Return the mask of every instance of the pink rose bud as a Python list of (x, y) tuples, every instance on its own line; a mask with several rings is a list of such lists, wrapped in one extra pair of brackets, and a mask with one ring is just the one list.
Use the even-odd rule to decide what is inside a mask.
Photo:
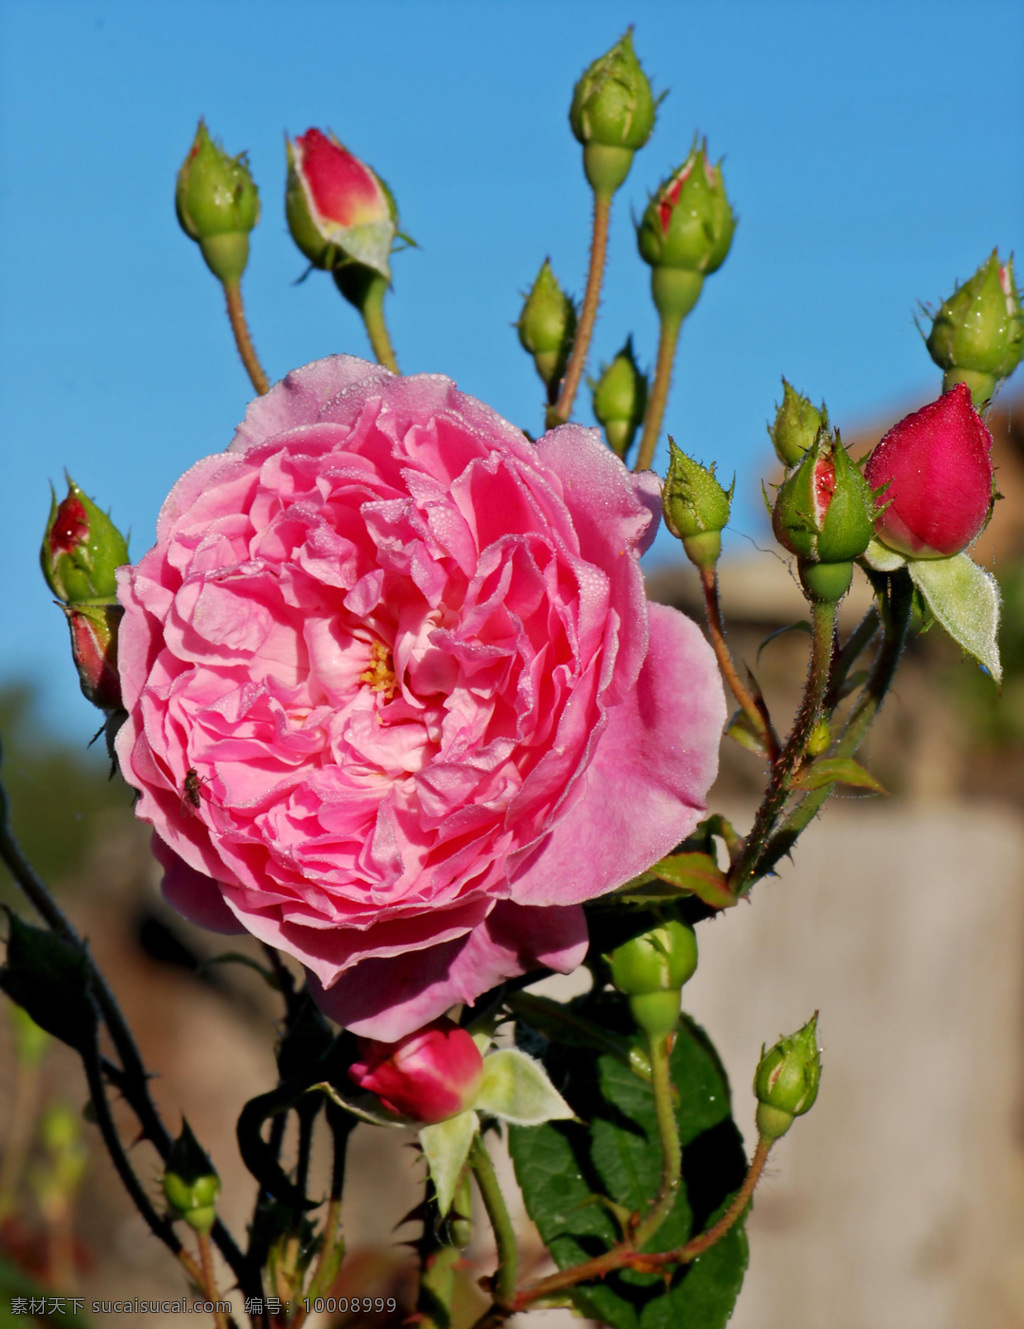
[(70, 632), (73, 658), (79, 675), (80, 686), (85, 697), (93, 704), (107, 712), (118, 711), (121, 706), (121, 691), (117, 665), (117, 629), (124, 611), (120, 605), (97, 605), (93, 606), (63, 606)]
[(314, 127), (287, 144), (289, 172), (286, 193), (286, 217), (295, 243), (316, 267), (330, 270), (347, 260), (363, 264), (389, 277), (388, 258), (396, 232), (396, 205), (385, 185), (368, 166), (347, 151), (333, 135), (326, 135)]
[(886, 485), (875, 501), (883, 510), (874, 525), (877, 537), (894, 550), (912, 558), (938, 558), (954, 556), (973, 542), (987, 524), (993, 501), (992, 436), (974, 408), (969, 388), (961, 382), (935, 401), (897, 423), (876, 446), (865, 467), (865, 477), (874, 491)]
[(470, 1034), (447, 1019), (441, 1019), (394, 1044), (360, 1039), (360, 1050), (365, 1059), (350, 1066), (348, 1075), (357, 1085), (376, 1094), (387, 1109), (421, 1123), (434, 1124), (472, 1108), (483, 1080), (483, 1058)]

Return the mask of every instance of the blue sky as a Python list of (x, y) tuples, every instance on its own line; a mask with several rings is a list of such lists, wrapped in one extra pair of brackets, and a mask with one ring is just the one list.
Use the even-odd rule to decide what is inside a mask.
[(0, 551), (8, 600), (0, 646), (0, 679), (36, 679), (53, 720), (69, 737), (88, 737), (97, 715), (79, 696), (63, 628), (35, 563), (52, 480), (66, 467), (130, 531), (134, 557), (151, 543), (157, 508), (176, 477), (198, 457), (226, 446), (252, 392), (234, 354), (216, 285), (173, 218), (173, 182), (200, 113), (232, 153), (247, 148), (264, 205), (244, 286), (254, 337), (271, 377), (332, 351), (366, 352), (359, 320), (321, 274), (295, 287), (305, 265), (283, 225), (284, 133), (329, 126), (391, 183), (405, 227), (422, 246), (396, 258), (389, 319), (403, 371), (441, 371), (527, 429), (540, 424), (540, 387), (510, 325), (545, 254), (564, 285), (578, 294), (584, 281), (590, 202), (566, 116), (574, 80), (627, 26), (656, 89), (669, 89), (654, 135), (617, 198), (595, 359), (608, 359), (632, 331), (642, 361), (653, 361), (657, 328), (629, 214), (687, 153), (695, 129), (707, 134), (740, 220), (732, 252), (686, 324), (666, 426), (686, 448), (739, 476), (736, 529), (759, 536), (758, 479), (771, 466), (764, 432), (783, 374), (827, 405), (841, 427), (900, 414), (935, 395), (938, 380), (912, 322), (917, 300), (940, 300), (992, 250), (1024, 249), (1024, 7), (1016, 3), (680, 3), (475, 0), (471, 3), (145, 0), (145, 4), (2, 0), (0, 8)]

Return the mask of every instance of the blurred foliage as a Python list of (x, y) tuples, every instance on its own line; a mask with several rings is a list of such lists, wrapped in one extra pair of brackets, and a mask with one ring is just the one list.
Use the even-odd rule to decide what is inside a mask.
[[(102, 740), (90, 750), (66, 743), (43, 726), (34, 689), (29, 683), (10, 683), (0, 688), (0, 739), (3, 745), (3, 764), (0, 770), (10, 801), (12, 826), (22, 849), (40, 876), (50, 884), (57, 884), (84, 864), (104, 812), (130, 808), (131, 792), (119, 777), (112, 779)], [(0, 863), (0, 899), (11, 899), (14, 888), (7, 868)]]

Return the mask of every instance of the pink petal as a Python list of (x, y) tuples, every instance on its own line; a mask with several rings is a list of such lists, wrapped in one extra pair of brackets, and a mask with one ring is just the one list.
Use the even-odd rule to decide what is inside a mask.
[(540, 848), (532, 851), (518, 872), (512, 869), (512, 899), (521, 904), (542, 905), (592, 899), (618, 887), (672, 850), (706, 814), (705, 796), (717, 772), (719, 740), (726, 716), (725, 699), (714, 656), (698, 627), (676, 610), (652, 603), (649, 607), (650, 647), (635, 689), (621, 704), (609, 709), (607, 724), (583, 778), (585, 789)]

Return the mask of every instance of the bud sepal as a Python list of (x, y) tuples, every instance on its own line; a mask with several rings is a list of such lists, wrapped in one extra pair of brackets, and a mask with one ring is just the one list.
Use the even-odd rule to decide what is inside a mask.
[(182, 1219), (199, 1234), (207, 1234), (216, 1222), (216, 1200), (221, 1188), (220, 1179), (209, 1158), (196, 1139), (187, 1121), (183, 1119), (181, 1132), (172, 1145), (161, 1186), (173, 1219)]
[(780, 486), (772, 511), (773, 532), (781, 545), (807, 563), (846, 563), (862, 555), (874, 535), (875, 496), (860, 469), (850, 458), (838, 435), (821, 428), (813, 444)]
[(657, 105), (648, 80), (633, 49), (630, 27), (614, 46), (590, 65), (575, 85), (569, 115), (571, 130), (584, 149), (584, 168), (589, 182), (596, 193), (610, 196), (619, 188), (628, 174), (635, 151), (644, 146), (653, 130)]
[(67, 476), (68, 494), (59, 504), (51, 485), (51, 507), (40, 552), (41, 570), (51, 591), (64, 605), (116, 603), (116, 569), (129, 561), (127, 542), (107, 513), (103, 511)]
[(642, 258), (654, 269), (669, 269), (704, 276), (717, 270), (723, 263), (730, 249), (735, 228), (735, 218), (725, 191), (720, 162), (715, 165), (708, 160), (706, 141), (694, 145), (685, 161), (658, 189), (649, 201), (637, 229), (638, 248)]
[(568, 361), (576, 331), (577, 315), (574, 301), (561, 288), (550, 265), (550, 260), (546, 258), (529, 293), (525, 298), (516, 326), (521, 346), (534, 358), (535, 367), (550, 396), (556, 391)]
[(177, 217), (184, 232), (199, 245), (207, 265), (217, 278), (226, 284), (235, 283), (241, 278), (248, 261), (250, 233), (259, 220), (260, 206), (257, 188), (250, 173), (245, 152), (233, 158), (210, 136), (204, 121), (200, 120), (193, 143), (178, 174), (175, 195)]
[(828, 417), (824, 402), (820, 407), (815, 407), (810, 399), (797, 392), (783, 376), (783, 401), (778, 407), (774, 422), (767, 429), (778, 459), (788, 470), (799, 464), (805, 454), (813, 445), (820, 429), (828, 427)]
[(935, 314), (926, 344), (933, 361), (944, 371), (943, 392), (962, 382), (969, 387), (975, 406), (979, 407), (992, 396), (998, 383), (1015, 370), (1024, 354), (1024, 315), (1014, 278), (1012, 257), (1003, 264), (995, 250), (970, 279), (957, 287)]
[(769, 1051), (764, 1048), (755, 1074), (753, 1088), (758, 1101), (757, 1126), (762, 1137), (773, 1141), (786, 1133), (796, 1117), (809, 1111), (817, 1098), (821, 1073), (821, 1057), (817, 1042), (817, 1011), (809, 1021), (794, 1034), (780, 1039)]
[(625, 459), (645, 414), (648, 396), (648, 377), (637, 366), (630, 335), (623, 347), (608, 365), (602, 366), (598, 379), (592, 383), (592, 406), (595, 417), (602, 426), (609, 446), (620, 458)]

